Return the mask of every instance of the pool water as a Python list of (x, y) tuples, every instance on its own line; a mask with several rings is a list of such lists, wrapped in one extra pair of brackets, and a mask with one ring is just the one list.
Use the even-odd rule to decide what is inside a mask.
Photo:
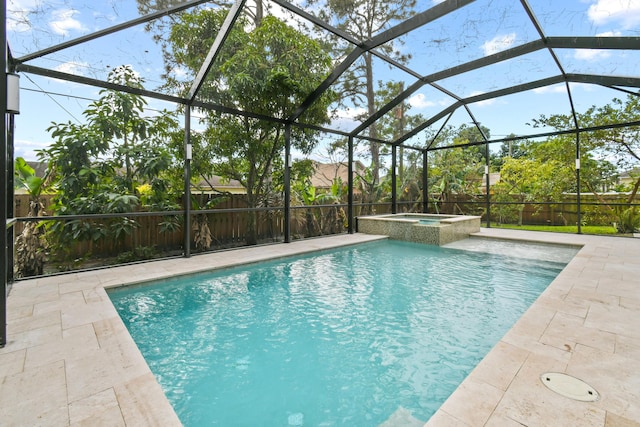
[(397, 425), (425, 422), (565, 266), (575, 250), (560, 261), (528, 259), (397, 241), (383, 241), (164, 281), (151, 285), (112, 290), (109, 295), (184, 426), (376, 426), (388, 420), (404, 419)]

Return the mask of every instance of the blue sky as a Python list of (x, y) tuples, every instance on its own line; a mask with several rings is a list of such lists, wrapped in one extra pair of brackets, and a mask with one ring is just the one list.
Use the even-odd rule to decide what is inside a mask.
[[(407, 65), (423, 76), (537, 39), (539, 35), (526, 16), (520, 2), (512, 0), (478, 0), (464, 8), (408, 34), (398, 49), (413, 56)], [(18, 57), (137, 17), (136, 1), (132, 0), (7, 0), (8, 20), (8, 36), (14, 55)], [(159, 47), (140, 26), (29, 62), (35, 65), (101, 79), (115, 66), (130, 63), (144, 78), (148, 89), (160, 86), (163, 65)], [(45, 146), (51, 141), (46, 129), (51, 123), (81, 120), (81, 113), (90, 101), (98, 97), (98, 89), (31, 75), (21, 75), (21, 113), (16, 120), (16, 155), (34, 159), (34, 150)], [(640, 0), (529, 0), (546, 36), (640, 36)], [(526, 124), (541, 114), (570, 113), (568, 98), (563, 84), (470, 105), (477, 120), (489, 128), (493, 138), (513, 133), (525, 134), (538, 132)], [(548, 51), (543, 50), (481, 70), (439, 81), (440, 85), (462, 97), (469, 96), (560, 74)], [(567, 72), (638, 77), (640, 51), (558, 50), (558, 57)], [(409, 99), (411, 113), (430, 117), (455, 101), (451, 97), (428, 86), (424, 86)], [(613, 97), (625, 98), (624, 93), (592, 85), (571, 84), (573, 99), (578, 111), (610, 102)], [(382, 80), (404, 81), (406, 87), (415, 82), (414, 78), (377, 60), (374, 78)], [(344, 130), (352, 130), (357, 124), (351, 119), (362, 110), (353, 107), (341, 111), (334, 124)], [(472, 121), (461, 109), (453, 115), (449, 123), (455, 126)], [(150, 100), (151, 109), (175, 109), (172, 104)], [(417, 10), (425, 10), (438, 2), (423, 0)], [(418, 136), (411, 143), (422, 144), (425, 138)], [(283, 17), (287, 16), (272, 6), (272, 12)], [(182, 70), (174, 70), (178, 76)]]

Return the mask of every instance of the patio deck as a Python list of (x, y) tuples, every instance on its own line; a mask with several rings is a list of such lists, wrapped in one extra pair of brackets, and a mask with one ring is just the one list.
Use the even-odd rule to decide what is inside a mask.
[[(482, 228), (478, 236), (584, 245), (579, 253), (428, 422), (426, 426), (519, 426), (523, 425), (640, 426), (640, 244), (640, 239), (523, 232)], [(198, 256), (22, 281), (13, 286), (8, 299), (8, 343), (0, 352), (0, 421), (7, 426), (47, 425), (64, 426), (100, 425), (179, 426), (180, 422), (120, 319), (106, 294), (105, 288), (147, 281), (175, 275), (373, 240), (381, 237), (356, 234), (336, 236), (265, 247), (255, 247)], [(539, 375), (548, 371), (565, 372), (586, 381), (600, 393), (601, 399), (593, 403), (578, 402), (555, 394), (540, 383)]]

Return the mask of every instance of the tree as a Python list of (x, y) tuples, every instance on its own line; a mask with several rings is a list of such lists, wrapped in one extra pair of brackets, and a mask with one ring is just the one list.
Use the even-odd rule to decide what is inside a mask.
[[(331, 22), (334, 26), (361, 41), (368, 40), (378, 33), (387, 29), (394, 23), (400, 22), (410, 17), (416, 4), (416, 0), (329, 0), (320, 8), (314, 7), (318, 0), (307, 0), (316, 12), (319, 18), (327, 22)], [(364, 107), (368, 118), (377, 111), (375, 81), (373, 62), (373, 53), (365, 52), (356, 63), (351, 66), (343, 75), (339, 83), (337, 90), (357, 108)], [(401, 63), (406, 62), (410, 57), (400, 51), (401, 40), (396, 40), (379, 46), (378, 50)], [(378, 142), (370, 142), (371, 163), (373, 179), (377, 182), (379, 178), (380, 159), (379, 161), (380, 149)], [(337, 49), (333, 56), (338, 57), (345, 57), (353, 47), (340, 48), (345, 45), (330, 39), (326, 42)], [(370, 126), (368, 132), (370, 137), (375, 138), (379, 137), (377, 126)]]
[[(213, 66), (201, 90), (200, 99), (224, 104), (237, 109), (284, 119), (291, 115), (295, 110), (328, 74), (331, 68), (331, 60), (320, 44), (272, 16), (266, 16), (257, 27), (247, 30), (249, 23), (241, 18), (231, 30), (224, 51)], [(246, 188), (248, 208), (266, 206), (274, 191), (272, 177), (283, 165), (282, 153), (285, 145), (283, 126), (278, 123), (208, 110), (206, 114), (203, 147), (212, 172), (225, 178), (238, 180)], [(183, 15), (180, 22), (172, 27), (170, 38), (173, 53), (172, 64), (186, 68), (194, 77), (199, 70), (203, 51), (211, 45), (224, 18), (224, 11), (203, 10)], [(329, 121), (328, 106), (333, 100), (333, 92), (327, 92), (302, 115), (300, 121), (318, 125)], [(303, 153), (309, 153), (316, 144), (316, 132), (306, 129), (292, 129), (291, 145)], [(256, 215), (251, 213), (248, 224), (247, 244), (256, 244)], [(173, 85), (184, 92), (187, 88), (174, 81)]]
[(444, 212), (455, 213), (456, 205), (453, 205), (453, 194), (464, 194), (474, 196), (478, 194), (482, 176), (483, 165), (479, 163), (475, 152), (463, 147), (457, 148), (452, 148), (435, 151), (431, 162), (430, 175), (431, 182), (429, 186), (431, 192), (437, 192), (436, 207), (440, 213), (439, 203), (443, 205)]
[[(559, 200), (563, 193), (573, 186), (574, 174), (564, 163), (553, 159), (545, 161), (538, 159), (522, 158), (516, 159), (507, 157), (500, 171), (500, 182), (494, 185), (493, 189), (497, 201), (504, 202), (516, 202), (518, 206), (518, 225), (522, 225), (523, 213), (526, 202), (553, 202)], [(503, 214), (506, 209), (502, 208)]]
[(481, 142), (485, 140), (485, 136), (489, 140), (491, 134), (490, 129), (483, 125), (480, 125), (480, 128), (474, 125), (473, 126), (464, 123), (460, 125), (456, 131), (456, 139), (460, 141), (466, 141), (466, 143)]
[[(640, 161), (640, 127), (634, 126), (601, 130), (590, 133), (589, 138), (595, 140), (596, 146), (615, 158), (618, 167), (624, 170), (637, 166)], [(626, 102), (616, 98), (611, 103), (598, 108), (592, 108), (580, 118), (585, 121), (587, 126), (599, 126), (614, 123), (624, 123), (640, 120), (640, 96), (636, 95), (628, 95)], [(633, 185), (631, 193), (628, 199), (628, 204), (632, 203), (640, 187), (640, 177), (638, 177)]]
[[(93, 127), (102, 141), (108, 144), (110, 157), (109, 161), (114, 169), (124, 166), (124, 174), (116, 174), (113, 178), (119, 181), (118, 186), (127, 190), (131, 195), (135, 193), (136, 180), (151, 180), (169, 166), (170, 156), (166, 150), (162, 150), (161, 146), (155, 138), (160, 136), (161, 140), (167, 136), (169, 131), (175, 124), (172, 117), (166, 113), (152, 118), (143, 116), (146, 101), (140, 96), (112, 90), (101, 90), (101, 97), (87, 108), (84, 113), (91, 127)], [(135, 88), (143, 89), (143, 81), (130, 66), (120, 66), (111, 71), (108, 77), (109, 82)]]
[[(374, 212), (373, 204), (390, 197), (391, 184), (390, 175), (382, 183), (379, 175), (381, 171), (385, 170), (385, 165), (381, 162), (371, 164), (363, 170), (356, 171), (357, 175), (356, 185), (359, 185), (362, 192), (363, 202), (366, 203), (363, 213), (370, 214)], [(405, 129), (411, 129), (423, 122), (424, 118), (420, 115), (409, 114), (411, 107), (407, 102), (401, 102), (395, 109), (379, 119), (372, 127), (376, 128), (376, 134), (382, 139), (393, 141), (405, 134)], [(420, 177), (421, 172), (418, 166), (418, 152), (411, 150), (405, 151), (404, 147), (398, 147), (399, 154), (397, 160), (398, 172), (397, 189), (402, 198), (412, 196), (419, 197)], [(375, 108), (378, 109), (385, 105), (401, 93), (405, 84), (401, 82), (384, 82), (378, 81), (378, 88), (375, 93)], [(339, 139), (330, 146), (330, 154), (341, 153), (345, 160), (348, 156), (346, 139)], [(391, 149), (389, 145), (385, 145), (377, 151), (381, 155), (388, 155)], [(405, 162), (409, 166), (405, 168)]]
[[(439, 135), (432, 145), (435, 148), (453, 145), (453, 148), (444, 148), (434, 151), (429, 164), (429, 173), (430, 179), (429, 186), (430, 192), (437, 192), (436, 207), (439, 211), (438, 203), (442, 203), (445, 212), (455, 213), (456, 205), (452, 205), (454, 194), (461, 194), (474, 198), (479, 194), (483, 176), (485, 163), (484, 150), (480, 150), (478, 146), (461, 147), (469, 142), (482, 141), (483, 139), (478, 129), (464, 124), (457, 128), (446, 127)], [(483, 131), (488, 138), (491, 131), (483, 126)]]
[[(488, 140), (490, 137), (490, 129), (480, 124), (480, 128), (463, 123), (453, 132), (453, 144), (460, 145), (485, 141), (485, 136)], [(486, 149), (484, 145), (474, 145), (467, 148), (477, 160), (481, 164), (486, 165)]]
[[(589, 190), (599, 197), (602, 203), (607, 203), (597, 194), (603, 182), (611, 179), (611, 168), (609, 159), (613, 160), (619, 170), (630, 170), (640, 162), (640, 126), (626, 126), (580, 133), (581, 163), (581, 184), (586, 185)], [(611, 103), (599, 107), (593, 106), (583, 113), (577, 115), (578, 122), (583, 127), (600, 127), (612, 124), (623, 124), (640, 120), (640, 96), (630, 93), (625, 101), (614, 97)], [(627, 200), (627, 207), (623, 209), (618, 207), (609, 209), (616, 212), (617, 216), (618, 232), (631, 232), (635, 230), (640, 219), (633, 204), (640, 187), (640, 176), (636, 176)], [(560, 130), (570, 128), (573, 124), (573, 118), (566, 115), (542, 116), (533, 122), (534, 126), (548, 126)], [(593, 162), (593, 153), (598, 155), (601, 160)], [(585, 152), (590, 154), (587, 163), (583, 160)]]
[(306, 237), (313, 237), (319, 235), (320, 226), (318, 220), (314, 214), (314, 210), (310, 206), (317, 202), (317, 193), (316, 189), (312, 184), (310, 180), (298, 183), (292, 187), (296, 194), (301, 200), (304, 206), (308, 206), (305, 210), (304, 224), (306, 228)]
[[(140, 204), (138, 188), (144, 184), (149, 184), (144, 198), (150, 203), (159, 203), (166, 199), (167, 183), (161, 176), (171, 163), (171, 155), (166, 147), (177, 125), (172, 115), (165, 111), (153, 117), (147, 117), (143, 114), (146, 103), (143, 98), (137, 95), (111, 90), (102, 90), (99, 99), (91, 103), (83, 114), (87, 121), (83, 124), (65, 123), (55, 123), (48, 129), (54, 139), (52, 144), (38, 153), (39, 158), (47, 162), (53, 175), (53, 182), (57, 190), (52, 207), (54, 213), (60, 215), (117, 213), (130, 212)], [(115, 243), (122, 242), (125, 236), (136, 227), (136, 222), (127, 217), (109, 219), (96, 225), (84, 220), (54, 221), (49, 229), (55, 236), (58, 248), (67, 251), (75, 240), (97, 240), (110, 236)], [(114, 68), (107, 79), (111, 82), (141, 89), (143, 81), (128, 65)]]
[[(47, 256), (46, 251), (47, 247), (44, 235), (44, 227), (36, 221), (28, 221), (25, 225), (22, 232), (16, 239), (16, 267), (18, 277), (27, 277), (37, 275), (42, 275)], [(28, 217), (37, 217), (46, 215), (45, 208), (41, 200), (41, 195), (49, 185), (48, 173), (43, 177), (39, 177), (35, 174), (35, 170), (21, 157), (15, 159), (15, 187), (24, 189), (29, 194), (30, 198)]]
[[(630, 169), (640, 163), (640, 127), (636, 126), (620, 127), (580, 133), (581, 153), (600, 153), (601, 158), (612, 158), (621, 170)], [(628, 95), (626, 101), (614, 98), (611, 103), (600, 107), (593, 106), (585, 112), (578, 115), (578, 121), (582, 127), (594, 127), (633, 122), (640, 120), (640, 97), (636, 95)], [(549, 126), (557, 130), (563, 130), (573, 126), (573, 118), (567, 115), (543, 116), (533, 121), (533, 125), (537, 127), (544, 126)], [(627, 202), (631, 204), (640, 188), (640, 176), (633, 185), (631, 193)], [(573, 143), (573, 151), (575, 154), (575, 137)], [(597, 170), (595, 174), (600, 174), (601, 170)]]
[[(528, 147), (531, 144), (527, 141), (514, 140), (501, 143), (498, 153), (492, 158), (492, 166), (493, 166), (499, 169), (507, 158), (519, 158), (527, 156), (529, 152)], [(511, 134), (507, 137), (515, 137), (515, 134)]]
[[(373, 126), (376, 127), (376, 133), (380, 138), (393, 141), (404, 135), (406, 129), (412, 129), (424, 122), (424, 118), (421, 114), (416, 115), (410, 114), (411, 106), (408, 102), (402, 102), (397, 105), (393, 111), (379, 119)], [(401, 194), (408, 194), (408, 189), (416, 187), (418, 177), (417, 173), (415, 151), (409, 158), (405, 159), (405, 149), (401, 145), (398, 149), (398, 189)], [(404, 82), (389, 82), (383, 83), (379, 81), (377, 90), (375, 96), (375, 106), (376, 110), (381, 108), (403, 92), (404, 88)], [(389, 146), (385, 145), (380, 152), (386, 154), (389, 150)], [(408, 174), (405, 168), (405, 160), (409, 163)]]
[[(177, 6), (186, 1), (184, 0), (136, 0), (138, 9), (141, 15), (145, 15), (151, 13), (160, 11)], [(176, 22), (175, 14), (169, 14), (167, 17), (169, 22), (163, 22), (163, 20), (155, 20), (146, 25), (147, 30), (156, 32), (156, 40), (161, 40), (164, 33), (168, 32), (167, 27)], [(265, 2), (262, 0), (255, 0), (252, 7), (245, 8), (245, 12), (249, 15), (254, 22), (259, 22), (264, 17)], [(224, 6), (230, 3), (220, 0), (207, 2), (207, 7), (211, 7), (210, 4), (217, 6)]]

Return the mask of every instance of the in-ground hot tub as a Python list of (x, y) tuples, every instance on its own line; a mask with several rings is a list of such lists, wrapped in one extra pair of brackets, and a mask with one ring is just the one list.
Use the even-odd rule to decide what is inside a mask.
[(427, 244), (442, 245), (466, 238), (472, 233), (479, 232), (481, 217), (477, 216), (426, 214), (406, 213), (408, 214), (389, 214), (359, 217), (357, 219), (357, 226), (358, 232), (369, 234), (386, 235), (393, 239)]

